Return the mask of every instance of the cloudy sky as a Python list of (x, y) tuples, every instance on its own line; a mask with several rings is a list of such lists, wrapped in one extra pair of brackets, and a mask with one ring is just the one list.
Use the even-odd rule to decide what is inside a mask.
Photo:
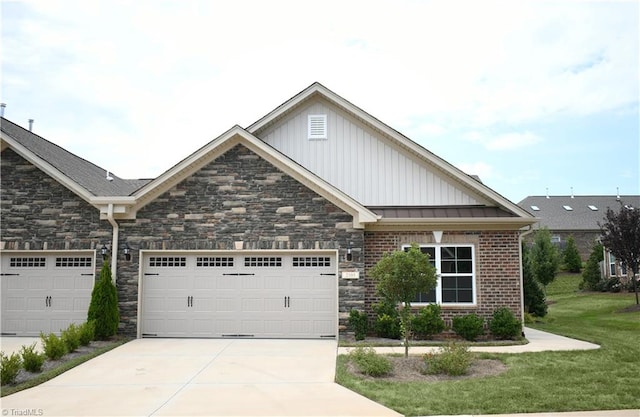
[(640, 194), (639, 99), (639, 2), (523, 1), (301, 1), (213, 1), (130, 1), (2, 0), (1, 101), (6, 104), (5, 117), (23, 126), (34, 118), (33, 131), (123, 178), (154, 178), (235, 124), (246, 127), (315, 81), (322, 84), (469, 174), (478, 174), (487, 185), (516, 203), (530, 195), (570, 195), (610, 194)]

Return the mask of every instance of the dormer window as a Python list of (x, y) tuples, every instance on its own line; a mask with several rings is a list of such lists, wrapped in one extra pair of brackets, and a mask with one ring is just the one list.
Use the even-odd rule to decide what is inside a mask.
[(318, 115), (308, 115), (308, 139), (313, 140), (323, 139), (327, 139), (327, 115), (323, 114)]

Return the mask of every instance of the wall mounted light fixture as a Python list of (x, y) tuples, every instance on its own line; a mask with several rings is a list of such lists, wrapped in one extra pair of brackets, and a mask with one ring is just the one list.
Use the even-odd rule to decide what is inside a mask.
[(102, 257), (104, 261), (108, 256), (108, 249), (106, 244), (102, 244), (102, 246), (100, 250)]
[(351, 245), (354, 243), (350, 242), (349, 243), (347, 247), (346, 260), (347, 261), (352, 261), (353, 257), (352, 253), (352, 249)]
[(123, 250), (123, 253), (126, 261), (130, 261), (131, 259), (131, 254), (129, 246), (125, 242), (125, 246)]

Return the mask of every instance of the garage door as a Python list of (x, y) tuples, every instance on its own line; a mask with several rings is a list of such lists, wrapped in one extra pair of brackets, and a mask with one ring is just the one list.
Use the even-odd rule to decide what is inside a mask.
[(147, 254), (143, 255), (141, 326), (141, 337), (245, 337), (268, 338), (335, 338), (337, 326), (337, 287), (335, 253), (315, 254), (276, 254), (272, 253), (245, 253)]
[(73, 323), (79, 324), (86, 321), (88, 308), (94, 281), (95, 255), (93, 251), (60, 253), (42, 252), (22, 252), (2, 253), (1, 258), (2, 267), (0, 275), (2, 295), (1, 318), (2, 335), (37, 336), (42, 332), (47, 333), (51, 332), (58, 333)]

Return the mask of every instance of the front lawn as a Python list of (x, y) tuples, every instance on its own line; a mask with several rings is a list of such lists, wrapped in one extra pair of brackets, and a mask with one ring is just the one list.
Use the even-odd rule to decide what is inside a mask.
[(339, 356), (336, 376), (337, 382), (405, 415), (431, 415), (484, 414), (593, 410), (640, 408), (640, 397), (638, 389), (638, 376), (640, 372), (640, 311), (621, 313), (622, 309), (635, 303), (634, 294), (581, 293), (577, 291), (578, 278), (575, 274), (560, 275), (547, 291), (551, 303), (548, 316), (543, 322), (530, 327), (600, 344), (602, 349), (591, 351), (514, 354), (478, 354), (478, 357), (499, 359), (509, 367), (508, 371), (496, 377), (439, 382), (387, 382), (379, 380), (370, 381), (353, 375), (346, 371), (346, 356)]

